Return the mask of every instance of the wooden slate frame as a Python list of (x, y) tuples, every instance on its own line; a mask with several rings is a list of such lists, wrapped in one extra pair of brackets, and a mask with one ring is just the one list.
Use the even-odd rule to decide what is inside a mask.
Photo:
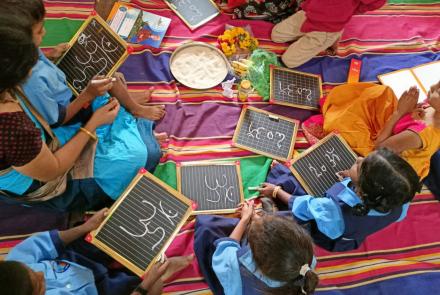
[[(98, 15), (92, 15), (87, 19), (86, 19), (69, 43), (69, 49), (56, 61), (56, 65), (58, 65), (71, 49), (72, 47), (77, 41), (79, 37), (84, 30), (90, 23), (92, 20), (96, 20), (99, 23), (105, 28), (108, 28), (108, 32), (117, 40), (120, 45), (122, 45), (125, 50), (125, 52), (121, 57), (117, 63), (111, 68), (109, 72), (106, 76), (112, 76), (116, 71), (125, 61), (128, 57), (128, 52), (127, 50), (128, 46), (126, 42), (110, 28), (108, 24)], [(73, 85), (70, 84), (70, 82), (67, 82), (68, 85), (72, 90), (77, 97), (79, 94)]]
[[(165, 183), (153, 175), (148, 172), (143, 173), (139, 173), (132, 181), (120, 197), (112, 206), (109, 210), (107, 216), (98, 229), (90, 233), (91, 239), (88, 241), (122, 264), (134, 273), (140, 277), (142, 277), (145, 273), (149, 271), (156, 261), (158, 261), (169, 246), (182, 227), (191, 215), (192, 211), (191, 206), (192, 206), (192, 202), (184, 196), (170, 187)], [(180, 223), (176, 227), (176, 228), (158, 253), (153, 259), (146, 269), (141, 269), (99, 240), (96, 237), (115, 211), (128, 195), (142, 177), (148, 178), (158, 184), (167, 191), (181, 201), (189, 206)]]
[(269, 101), (274, 104), (294, 107), (311, 110), (319, 110), (319, 106), (315, 107), (285, 102), (276, 100), (273, 87), (272, 88), (273, 78), (273, 72), (274, 70), (278, 70), (286, 72), (290, 72), (312, 77), (318, 78), (320, 91), (320, 97), (324, 96), (323, 95), (322, 86), (322, 81), (321, 76), (317, 75), (293, 70), (287, 68), (272, 66), (270, 68), (270, 97)]
[[(204, 166), (217, 165), (232, 166), (236, 166), (237, 175), (238, 175), (239, 186), (240, 202), (244, 202), (244, 196), (240, 165), (234, 162), (206, 162), (198, 161), (194, 162), (179, 163), (176, 167), (177, 179), (177, 183), (178, 191), (182, 194), (182, 175), (181, 166)], [(231, 209), (215, 210), (197, 210), (197, 209), (193, 211), (192, 215), (207, 214), (230, 214), (236, 212), (236, 208)]]
[(213, 0), (205, 0), (210, 2), (217, 10), (217, 14), (213, 15), (202, 20), (198, 23), (194, 25), (192, 25), (183, 17), (175, 6), (167, 0), (164, 0), (165, 3), (169, 6), (171, 10), (179, 16), (179, 17), (188, 27), (192, 31), (205, 24), (216, 17), (220, 14), (220, 10), (217, 5)]
[[(244, 107), (240, 115), (240, 117), (232, 139), (234, 146), (238, 147), (254, 152), (254, 153), (264, 155), (269, 157), (275, 159), (282, 161), (288, 161), (293, 158), (294, 149), (298, 128), (300, 122), (297, 120), (263, 110), (253, 107)], [(269, 116), (275, 116), (280, 119), (288, 121), (295, 124), (292, 140), (288, 156), (287, 158), (283, 158), (276, 155), (257, 150), (258, 149), (251, 148), (244, 145), (238, 144), (237, 141), (239, 134), (239, 130), (241, 129), (245, 115), (248, 110), (266, 114)]]
[(293, 168), (293, 164), (297, 161), (301, 159), (329, 140), (335, 135), (356, 159), (359, 156), (353, 152), (352, 149), (343, 138), (342, 136), (336, 133), (330, 133), (325, 137), (317, 143), (302, 153), (290, 163), (289, 168), (292, 173), (298, 180), (308, 194), (313, 195), (314, 192), (311, 189), (300, 174), (299, 174), (297, 170)]

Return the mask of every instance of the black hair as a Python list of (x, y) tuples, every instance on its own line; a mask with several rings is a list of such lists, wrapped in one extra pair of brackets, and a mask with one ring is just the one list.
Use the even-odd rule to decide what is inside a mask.
[(313, 293), (319, 281), (317, 274), (312, 270), (307, 271), (304, 276), (300, 274), (301, 267), (306, 264), (311, 266), (314, 257), (312, 240), (305, 230), (301, 227), (291, 218), (266, 214), (258, 220), (253, 222), (249, 229), (248, 236), (249, 244), (257, 267), (264, 275), (273, 280), (286, 283), (278, 288), (268, 288), (264, 293), (273, 295), (282, 294), (309, 294)]
[(10, 11), (14, 11), (21, 14), (25, 14), (27, 18), (29, 18), (31, 25), (34, 25), (44, 20), (46, 11), (44, 5), (43, 0), (1, 0), (1, 6), (5, 9), (9, 9)]
[(0, 277), (1, 295), (33, 295), (33, 287), (31, 279), (29, 275), (29, 271), (22, 263), (15, 261), (0, 261)]
[(421, 190), (421, 184), (420, 179), (417, 174), (408, 162), (392, 151), (385, 148), (380, 148), (367, 156), (361, 164), (358, 185), (358, 191), (364, 203), (356, 205), (353, 209), (355, 215), (364, 216), (372, 209), (382, 213), (386, 213), (412, 200), (416, 193)]
[(32, 28), (23, 23), (19, 15), (5, 11), (0, 7), (0, 94), (2, 94), (6, 91), (11, 91), (20, 84), (24, 82), (33, 66), (36, 64), (38, 57), (38, 51), (34, 44), (32, 37)]

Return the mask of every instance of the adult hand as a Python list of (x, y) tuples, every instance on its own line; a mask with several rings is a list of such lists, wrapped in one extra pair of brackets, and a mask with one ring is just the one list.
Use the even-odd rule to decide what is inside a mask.
[[(439, 82), (435, 84), (430, 87), (430, 93), (439, 92), (440, 92), (440, 80)], [(429, 94), (428, 95), (429, 97)]]
[(95, 230), (99, 227), (106, 217), (108, 213), (108, 208), (103, 208), (105, 209), (102, 209), (96, 213), (88, 220), (82, 225), (85, 231), (88, 232)]
[(428, 101), (431, 106), (437, 111), (435, 112), (440, 112), (440, 93), (437, 91), (433, 93), (430, 93)]
[(94, 113), (92, 117), (89, 121), (89, 122), (93, 124), (95, 128), (100, 126), (102, 125), (111, 124), (114, 120), (117, 115), (120, 108), (120, 104), (119, 103), (116, 99), (112, 98), (111, 98), (107, 104), (101, 107), (97, 110)]
[(68, 43), (62, 43), (60, 44), (59, 44), (50, 51), (46, 56), (49, 59), (53, 61), (55, 61), (59, 59), (70, 47), (70, 44)]
[(397, 110), (398, 114), (402, 116), (415, 110), (416, 109), (419, 95), (419, 90), (414, 86), (409, 89), (409, 90), (404, 92), (398, 102)]
[(268, 183), (264, 183), (263, 182), (262, 187), (260, 190), (260, 195), (263, 196), (271, 198), (273, 198), (273, 192), (276, 187), (274, 184)]
[(92, 79), (88, 84), (84, 91), (85, 92), (94, 98), (98, 96), (101, 96), (105, 94), (109, 91), (110, 91), (113, 86), (112, 78), (106, 78), (103, 76), (96, 76), (92, 78)]

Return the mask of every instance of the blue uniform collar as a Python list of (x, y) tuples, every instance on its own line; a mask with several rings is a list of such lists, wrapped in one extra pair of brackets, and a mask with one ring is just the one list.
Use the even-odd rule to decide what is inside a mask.
[[(338, 196), (338, 198), (351, 207), (353, 207), (357, 205), (362, 203), (362, 201), (352, 188), (350, 188), (350, 183), (351, 185), (352, 181), (350, 177), (346, 177), (343, 181), (339, 182), (347, 189), (342, 190)], [(370, 209), (367, 215), (370, 216), (385, 216), (389, 214), (389, 212), (385, 213), (382, 213), (377, 211), (373, 209)]]

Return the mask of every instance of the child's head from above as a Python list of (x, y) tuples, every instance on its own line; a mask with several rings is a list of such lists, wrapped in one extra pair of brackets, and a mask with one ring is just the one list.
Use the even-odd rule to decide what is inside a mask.
[(264, 275), (273, 280), (286, 283), (282, 286), (268, 290), (269, 294), (302, 294), (303, 289), (308, 295), (313, 292), (318, 282), (318, 276), (311, 270), (307, 271), (304, 276), (300, 275), (300, 270), (304, 265), (311, 266), (313, 261), (313, 247), (311, 238), (293, 219), (285, 217), (270, 215), (264, 215), (263, 217), (253, 220), (248, 233), (249, 242), (256, 265)]
[(24, 26), (18, 16), (4, 11), (0, 8), (0, 38), (1, 42), (0, 51), (0, 62), (2, 69), (0, 72), (0, 99), (2, 101), (7, 90), (12, 90), (26, 79), (30, 73), (38, 58), (38, 52), (32, 40), (32, 33), (29, 27)]
[(363, 205), (357, 207), (358, 215), (363, 215), (367, 214), (369, 209), (373, 209), (380, 212), (385, 213), (410, 201), (420, 189), (420, 180), (417, 174), (408, 162), (392, 151), (384, 148), (381, 148), (371, 153), (365, 158), (358, 158), (356, 162), (348, 172), (348, 176), (351, 177), (356, 186), (357, 192), (363, 200)]
[(28, 22), (28, 25), (32, 26), (33, 39), (36, 46), (38, 47), (42, 44), (42, 40), (46, 33), (44, 26), (45, 10), (43, 0), (1, 0), (2, 9), (8, 9), (12, 13), (16, 13), (20, 14), (24, 21)]
[(25, 265), (19, 262), (15, 261), (2, 261), (0, 264), (0, 285), (2, 286), (2, 290), (1, 294), (6, 295), (45, 295), (45, 281), (44, 276), (42, 272), (35, 272)]

